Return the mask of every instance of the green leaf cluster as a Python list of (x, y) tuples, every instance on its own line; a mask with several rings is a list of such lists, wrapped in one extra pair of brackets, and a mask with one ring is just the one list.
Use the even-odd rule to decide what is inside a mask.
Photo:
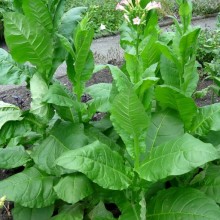
[[(108, 220), (117, 219), (121, 220), (172, 219), (219, 219), (220, 213), (219, 200), (220, 196), (219, 179), (220, 139), (220, 105), (216, 104), (200, 107), (196, 105), (192, 95), (197, 85), (196, 61), (195, 63), (197, 39), (200, 31), (190, 27), (192, 9), (189, 1), (179, 0), (181, 23), (176, 22), (176, 30), (170, 35), (160, 33), (156, 11), (151, 9), (146, 16), (146, 22), (139, 28), (126, 22), (121, 29), (121, 45), (125, 52), (125, 63), (121, 68), (111, 65), (95, 66), (93, 55), (90, 49), (94, 34), (87, 14), (83, 15), (85, 8), (74, 8), (65, 13), (64, 0), (25, 0), (17, 1), (18, 12), (4, 13), (5, 36), (10, 52), (0, 51), (1, 84), (19, 84), (24, 81), (31, 93), (32, 100), (30, 109), (25, 111), (14, 105), (0, 101), (0, 169), (20, 168), (21, 171), (0, 182), (0, 195), (15, 203), (13, 214), (14, 219), (49, 219), (53, 220), (74, 219)], [(113, 83), (105, 83), (93, 85), (86, 88), (86, 83), (98, 69), (109, 68), (113, 78)], [(54, 72), (63, 61), (67, 66), (67, 75), (73, 86), (70, 91), (53, 78)], [(86, 93), (92, 98), (86, 103), (81, 102), (81, 96)], [(94, 121), (93, 116), (98, 112), (104, 115), (99, 121)], [(141, 1), (142, 7), (150, 1)]]

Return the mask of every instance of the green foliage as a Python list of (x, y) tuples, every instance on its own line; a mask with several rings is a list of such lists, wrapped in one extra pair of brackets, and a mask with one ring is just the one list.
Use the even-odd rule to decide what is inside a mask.
[[(91, 27), (95, 30), (96, 36), (110, 34), (115, 32), (118, 31), (118, 30), (120, 26), (123, 21), (121, 14), (121, 12), (115, 10), (116, 4), (117, 4), (117, 0), (94, 0), (90, 1), (86, 0), (82, 1), (72, 0), (68, 0), (66, 4), (66, 8), (76, 7), (77, 6), (84, 6), (88, 7), (88, 12), (91, 19)], [(100, 28), (101, 24), (103, 24), (106, 26), (106, 30), (101, 31)]]
[[(179, 1), (181, 24), (175, 20), (176, 28), (164, 43), (158, 25), (158, 17), (155, 9), (147, 11), (143, 8), (149, 1), (143, 1), (130, 6), (129, 20), (141, 15), (143, 21), (138, 25), (131, 22), (124, 23), (121, 29), (121, 45), (125, 52), (125, 63), (121, 68), (111, 65), (95, 66), (91, 46), (94, 34), (89, 15), (85, 14), (85, 7), (77, 7), (65, 12), (64, 1), (50, 0), (25, 0), (17, 4), (17, 12), (4, 13), (5, 36), (10, 52), (0, 51), (1, 84), (18, 84), (25, 81), (32, 98), (30, 109), (25, 111), (16, 106), (0, 101), (0, 168), (6, 169), (17, 168), (21, 171), (0, 182), (0, 198), (6, 198), (16, 204), (12, 212), (15, 219), (49, 219), (53, 220), (74, 219), (110, 219), (128, 220), (165, 219), (219, 219), (220, 214), (219, 201), (220, 194), (219, 185), (219, 139), (220, 125), (219, 120), (220, 105), (214, 104), (198, 108), (192, 96), (197, 85), (196, 60), (197, 41), (200, 30), (191, 28), (191, 2), (183, 0)], [(85, 88), (86, 84), (96, 70), (107, 68), (112, 72), (113, 84), (102, 83)], [(69, 90), (53, 79), (54, 72), (64, 60), (67, 65), (67, 76), (74, 86)], [(105, 112), (105, 116), (97, 122), (91, 120), (96, 112)], [(81, 96), (86, 93), (92, 97), (87, 103), (81, 102)], [(114, 204), (117, 215), (107, 208), (107, 204)], [(33, 64), (28, 66), (27, 61)]]
[(220, 37), (220, 33), (219, 29), (214, 29), (216, 30), (202, 30), (200, 35), (199, 38), (199, 45), (198, 49), (197, 60), (204, 66), (206, 62), (209, 63), (212, 61), (217, 54), (216, 53), (218, 49), (220, 46), (220, 40), (219, 42)]

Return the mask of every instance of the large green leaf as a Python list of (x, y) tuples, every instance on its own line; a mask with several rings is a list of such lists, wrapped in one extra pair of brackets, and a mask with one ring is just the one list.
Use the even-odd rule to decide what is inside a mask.
[[(74, 90), (78, 97), (78, 101), (80, 99), (82, 95), (84, 90), (85, 84), (92, 76), (94, 68), (94, 59), (93, 54), (90, 49), (93, 40), (94, 32), (95, 31), (90, 28), (89, 27), (88, 21), (85, 17), (82, 21), (78, 26), (78, 27), (74, 36), (74, 44), (76, 57), (74, 59), (74, 70), (73, 67), (71, 72), (68, 67), (67, 71), (70, 80), (73, 82), (74, 86)], [(66, 65), (69, 65), (68, 61)]]
[(62, 178), (54, 188), (54, 189), (56, 192), (58, 197), (64, 201), (65, 201), (68, 203), (74, 204), (88, 196), (92, 194), (93, 193), (93, 189), (90, 181), (87, 177), (82, 174), (78, 173), (70, 175)]
[(158, 86), (155, 91), (155, 95), (157, 100), (159, 101), (161, 106), (167, 108), (167, 107), (178, 111), (180, 115), (180, 116), (184, 123), (187, 130), (190, 128), (192, 121), (196, 113), (197, 109), (196, 105), (193, 99), (189, 97), (187, 97), (179, 90), (173, 87), (164, 85), (162, 86)]
[(30, 83), (30, 87), (32, 98), (31, 107), (30, 112), (32, 113), (42, 120), (43, 123), (47, 123), (51, 117), (53, 113), (49, 104), (44, 102), (43, 103), (44, 98), (48, 93), (48, 86), (46, 82), (39, 74), (36, 74), (31, 78)]
[(133, 55), (126, 53), (124, 55), (126, 63), (126, 69), (128, 73), (128, 74), (130, 77), (131, 82), (134, 84), (139, 82), (144, 71), (143, 70), (143, 66), (141, 61), (135, 56), (137, 55)]
[(2, 127), (6, 122), (11, 121), (18, 121), (22, 120), (22, 116), (21, 118), (22, 113), (20, 109), (16, 106), (11, 104), (6, 103), (2, 101), (0, 101), (0, 128), (2, 128)]
[(36, 1), (28, 0), (23, 0), (23, 10), (27, 18), (34, 23), (38, 23), (41, 27), (44, 27), (47, 32), (51, 33), (53, 29), (53, 25), (51, 15), (48, 8), (43, 0), (34, 0)]
[(89, 139), (89, 143), (92, 143), (98, 140), (99, 141), (104, 144), (111, 148), (111, 149), (119, 152), (122, 151), (121, 145), (120, 147), (113, 138), (107, 136), (107, 133), (106, 135), (97, 128), (96, 128), (93, 126), (87, 126), (85, 130), (85, 132)]
[(8, 122), (1, 128), (0, 137), (0, 145), (7, 145), (8, 141), (11, 139), (19, 137), (24, 137), (27, 132), (28, 134), (31, 130), (32, 129), (30, 124), (27, 121), (23, 120), (21, 121), (12, 121)]
[(115, 218), (114, 218), (112, 213), (111, 212), (106, 210), (106, 208), (103, 202), (99, 202), (97, 206), (95, 206), (93, 210), (89, 213), (89, 216), (90, 220), (115, 220)]
[(52, 206), (41, 208), (29, 208), (23, 207), (17, 204), (15, 204), (15, 206), (12, 211), (13, 217), (16, 220), (48, 220), (52, 215), (54, 210), (54, 206)]
[(17, 84), (15, 85), (20, 84), (26, 80), (26, 78), (28, 78), (32, 76), (32, 71), (31, 67), (25, 66), (26, 65), (21, 65), (15, 62), (12, 58), (10, 54), (8, 54), (8, 52), (2, 49), (0, 49), (0, 84), (2, 85)]
[(60, 208), (59, 211), (58, 215), (56, 215), (49, 220), (83, 220), (83, 214), (84, 216), (83, 210), (80, 204), (75, 204), (77, 205), (66, 205)]
[(213, 146), (218, 147), (220, 143), (220, 131), (214, 131), (210, 130), (210, 132), (203, 138), (202, 139), (203, 141), (207, 143), (211, 143)]
[(162, 79), (164, 80), (164, 84), (168, 85), (173, 86), (180, 89), (180, 74), (175, 62), (169, 59), (163, 55), (162, 54), (160, 61), (160, 71)]
[(199, 183), (199, 187), (198, 188), (214, 200), (217, 202), (215, 203), (220, 203), (220, 166), (216, 165), (210, 165), (206, 171), (205, 169), (205, 178)]
[(47, 72), (50, 70), (52, 62), (52, 56), (53, 51), (52, 48), (52, 39), (48, 33), (42, 28), (38, 25), (28, 20), (28, 18), (21, 14), (14, 12), (6, 13), (5, 12), (4, 17), (5, 37), (7, 44), (14, 59), (19, 62), (24, 62), (28, 61), (37, 66), (40, 72)]
[(120, 34), (120, 45), (126, 53), (133, 55), (137, 54), (136, 53), (136, 43), (135, 39), (137, 39), (137, 32), (132, 28), (128, 27), (128, 26), (125, 22), (120, 28), (121, 33)]
[(219, 125), (220, 123), (220, 104), (218, 103), (210, 105), (207, 106), (201, 107), (200, 107), (196, 116), (192, 124), (191, 132), (200, 136), (205, 136), (211, 130), (215, 131), (219, 131), (220, 129)]
[(45, 175), (45, 174), (34, 167), (27, 169), (20, 173), (14, 175), (0, 182), (0, 195), (5, 195), (9, 201), (13, 201), (25, 207), (34, 208), (40, 208), (52, 205), (55, 201), (56, 197), (53, 187), (54, 177)]
[(126, 146), (128, 152), (133, 158), (139, 156), (137, 151), (141, 152), (145, 152), (145, 148), (146, 144), (145, 143), (147, 128), (149, 124), (149, 117), (145, 111), (144, 107), (133, 90), (129, 89), (121, 92), (115, 98), (112, 104), (111, 115), (111, 120), (115, 128), (118, 133), (122, 138)]
[(93, 54), (90, 49), (94, 34), (94, 30), (90, 29), (88, 23), (88, 19), (87, 17), (81, 21), (74, 35), (74, 40), (75, 56), (73, 57), (69, 55), (67, 61), (67, 73), (69, 78), (74, 85), (74, 91), (77, 95), (78, 100), (80, 100), (82, 95), (84, 91), (85, 84), (91, 77), (93, 73), (94, 65), (94, 59)]
[(183, 35), (180, 41), (179, 47), (181, 56), (182, 56), (183, 63), (187, 63), (189, 59), (195, 52), (197, 45), (197, 39), (199, 35), (200, 31), (200, 28), (197, 28)]
[(58, 30), (57, 29), (59, 26), (61, 22), (61, 19), (64, 13), (66, 8), (65, 9), (66, 4), (66, 0), (50, 0), (50, 3), (48, 5), (51, 13), (52, 11), (53, 15), (53, 24), (54, 30)]
[(19, 146), (15, 146), (17, 147), (10, 147), (2, 149), (0, 149), (0, 159), (1, 157), (0, 164), (0, 168), (3, 169), (10, 169), (18, 167), (24, 165), (30, 158), (30, 157), (26, 152), (24, 148), (25, 147)]
[(94, 182), (104, 188), (115, 190), (122, 190), (128, 188), (131, 183), (131, 178), (127, 171), (128, 167), (125, 167), (123, 159), (118, 153), (113, 151), (105, 145), (97, 141), (91, 144), (76, 150), (66, 152), (62, 156), (57, 159), (57, 164), (67, 169), (75, 170), (83, 173)]
[(98, 83), (100, 84), (95, 84), (86, 88), (84, 93), (88, 93), (93, 99), (87, 102), (89, 105), (89, 109), (87, 110), (91, 112), (89, 113), (93, 115), (98, 111), (99, 112), (108, 112), (110, 108), (110, 100), (109, 102), (112, 86), (112, 84), (108, 83)]
[[(84, 133), (84, 128), (82, 124), (75, 124), (68, 122), (59, 122), (54, 125), (54, 127), (50, 133), (50, 135), (37, 146), (34, 148), (34, 152), (31, 155), (35, 162), (39, 167), (40, 168), (50, 174), (60, 175), (65, 173), (66, 171), (60, 167), (59, 168), (56, 164), (56, 159), (63, 153), (67, 151), (82, 147), (87, 144), (87, 138)], [(65, 137), (64, 139), (63, 132), (65, 132)]]
[(62, 17), (61, 22), (59, 26), (59, 33), (64, 36), (68, 39), (71, 39), (76, 28), (79, 22), (82, 18), (82, 13), (84, 13), (86, 9), (85, 7), (75, 7), (77, 8), (73, 8), (65, 13)]
[(168, 141), (183, 135), (184, 133), (184, 127), (182, 122), (175, 111), (167, 110), (163, 112), (154, 113), (152, 116), (150, 124), (148, 129), (147, 136), (146, 145), (147, 143), (147, 149), (151, 150), (154, 146), (155, 147)]
[(119, 220), (142, 220), (141, 217), (141, 207), (136, 197), (140, 196), (139, 195), (139, 192), (136, 192), (135, 195), (131, 193), (130, 192), (130, 196), (129, 200), (124, 192), (121, 193), (119, 192), (114, 191), (116, 192), (109, 192), (109, 194), (107, 195), (111, 202), (115, 203), (119, 209), (121, 213), (120, 217), (119, 215)]
[(139, 173), (140, 177), (146, 180), (155, 182), (161, 179), (163, 179), (169, 176), (180, 175), (184, 174), (198, 167), (203, 165), (208, 162), (219, 158), (219, 154), (217, 150), (210, 144), (203, 143), (199, 140), (188, 134), (182, 136), (175, 139), (162, 144), (152, 149), (150, 153), (147, 157), (142, 163), (137, 171)]
[(157, 63), (159, 61), (161, 53), (158, 47), (155, 42), (157, 41), (158, 37), (158, 31), (155, 29), (151, 29), (151, 33), (141, 42), (139, 47), (140, 55), (142, 59), (143, 65), (143, 69), (145, 69), (149, 67), (153, 64)]
[(173, 188), (166, 190), (162, 191), (148, 204), (148, 208), (147, 219), (152, 220), (160, 219), (161, 220), (175, 220), (179, 219), (184, 220), (218, 220), (220, 215), (220, 209), (218, 205), (213, 200), (208, 197), (203, 193), (195, 189), (191, 188)]
[(68, 94), (65, 87), (59, 84), (54, 84), (50, 86), (47, 94), (44, 96), (43, 101), (48, 103), (58, 105), (56, 106), (73, 107), (75, 105), (77, 105), (76, 101)]
[(128, 78), (117, 66), (109, 65), (108, 66), (112, 74), (114, 80), (115, 80), (117, 88), (119, 92), (123, 90), (125, 90), (132, 87), (132, 83), (130, 82)]
[(195, 58), (189, 61), (189, 62), (185, 64), (184, 68), (184, 72), (183, 79), (184, 77), (184, 82), (181, 86), (181, 90), (183, 91), (186, 96), (191, 97), (192, 95), (195, 91), (197, 87), (199, 79), (199, 75), (197, 69), (197, 65), (195, 61)]

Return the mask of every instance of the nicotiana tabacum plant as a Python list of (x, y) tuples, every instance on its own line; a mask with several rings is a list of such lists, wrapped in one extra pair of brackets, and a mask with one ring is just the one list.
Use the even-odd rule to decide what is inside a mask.
[[(64, 14), (64, 1), (22, 0), (20, 6), (20, 12), (4, 13), (5, 37), (10, 53), (0, 49), (1, 84), (19, 84), (25, 80), (31, 92), (32, 100), (30, 110), (24, 111), (11, 104), (0, 102), (0, 168), (7, 169), (21, 167), (22, 171), (0, 182), (0, 197), (14, 202), (13, 216), (15, 220), (44, 219), (58, 220), (71, 219), (117, 219), (121, 220), (188, 219), (219, 219), (220, 215), (220, 178), (219, 151), (220, 139), (220, 103), (198, 108), (192, 96), (195, 91), (198, 79), (196, 58), (197, 40), (200, 29), (190, 27), (192, 6), (190, 1), (178, 0), (181, 23), (174, 18), (177, 30), (171, 33), (162, 33), (158, 26), (157, 10), (161, 5), (147, 0), (137, 1), (121, 1), (118, 6), (125, 12), (126, 21), (121, 28), (121, 46), (124, 50), (125, 63), (121, 68), (111, 65), (95, 66), (93, 56), (90, 48), (94, 33), (90, 25), (88, 16), (84, 14), (85, 8), (74, 8)], [(114, 80), (112, 84), (103, 83), (85, 87), (86, 82), (91, 78), (93, 73), (107, 67), (111, 72)], [(54, 72), (64, 60), (67, 65), (67, 74), (74, 87), (70, 91), (53, 79)], [(105, 116), (99, 121), (91, 121), (95, 112), (106, 112)], [(81, 97), (85, 92), (93, 98), (86, 103), (81, 103)]]

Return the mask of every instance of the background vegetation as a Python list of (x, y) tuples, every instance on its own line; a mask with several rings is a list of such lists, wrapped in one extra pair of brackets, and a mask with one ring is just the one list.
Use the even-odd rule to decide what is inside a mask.
[[(76, 0), (67, 0), (67, 4), (66, 6), (67, 8), (75, 6), (85, 6), (89, 7), (90, 11), (90, 15), (92, 19), (93, 25), (94, 29), (95, 27), (96, 32), (99, 32), (99, 28), (101, 24), (101, 23), (105, 24), (107, 28), (106, 32), (113, 32), (117, 31), (122, 21), (122, 19), (121, 12), (115, 10), (115, 7), (118, 1), (119, 0), (80, 0), (82, 1)], [(220, 11), (220, 0), (195, 0), (193, 1), (194, 7), (194, 16), (200, 15), (204, 15), (212, 13), (215, 13)], [(175, 0), (160, 0), (161, 3), (162, 1), (163, 8), (163, 12), (162, 10), (161, 15), (171, 14), (176, 15), (178, 14), (177, 4), (176, 6)], [(162, 20), (164, 16), (161, 16)]]

